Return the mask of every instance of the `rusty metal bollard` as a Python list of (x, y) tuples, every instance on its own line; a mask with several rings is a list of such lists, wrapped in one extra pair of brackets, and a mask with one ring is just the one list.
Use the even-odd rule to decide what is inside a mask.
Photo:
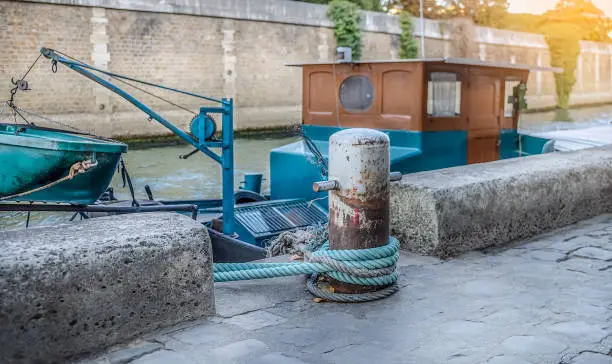
[[(385, 134), (371, 129), (355, 128), (340, 131), (332, 135), (329, 142), (329, 174), (328, 181), (315, 182), (312, 188), (316, 191), (329, 191), (329, 250), (348, 249), (363, 249), (383, 246), (388, 242), (389, 232), (390, 180), (401, 180), (401, 173), (390, 173), (389, 137)], [(331, 285), (337, 293), (360, 293), (378, 290), (378, 286), (360, 286), (332, 280)]]

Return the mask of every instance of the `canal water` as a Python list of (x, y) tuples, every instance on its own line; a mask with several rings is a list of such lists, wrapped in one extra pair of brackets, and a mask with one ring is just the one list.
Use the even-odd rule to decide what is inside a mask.
[[(169, 146), (129, 151), (124, 158), (136, 192), (137, 198), (146, 199), (144, 186), (149, 185), (156, 199), (183, 199), (216, 198), (221, 197), (221, 171), (219, 166), (211, 159), (197, 153), (185, 161), (177, 156), (190, 152), (192, 148), (185, 146)], [(565, 113), (552, 112), (524, 114), (521, 119), (520, 128), (526, 131), (543, 131), (598, 127), (609, 124), (612, 129), (612, 105), (593, 108), (575, 109)], [(264, 174), (262, 192), (269, 193), (269, 152), (274, 148), (296, 141), (298, 137), (286, 137), (282, 138), (238, 138), (235, 142), (235, 184), (237, 189), (245, 173), (260, 172)], [(33, 213), (30, 218), (30, 226), (50, 225), (70, 220), (71, 213)], [(25, 227), (26, 213), (0, 213), (0, 230)], [(129, 199), (129, 188), (123, 186), (120, 176), (116, 174), (111, 185), (119, 199)]]
[(584, 108), (536, 113), (529, 113), (521, 115), (519, 128), (530, 132), (551, 131), (558, 130), (577, 129), (594, 128), (604, 126), (612, 126), (612, 104), (598, 107)]

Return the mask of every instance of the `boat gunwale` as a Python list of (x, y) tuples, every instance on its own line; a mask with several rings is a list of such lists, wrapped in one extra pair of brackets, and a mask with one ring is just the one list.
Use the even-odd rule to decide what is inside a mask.
[[(122, 143), (100, 139), (87, 135), (58, 129), (40, 128), (35, 126), (7, 123), (0, 123), (0, 144), (9, 145), (24, 148), (42, 149), (58, 151), (73, 152), (90, 152), (113, 153), (126, 153), (128, 149), (127, 145)], [(40, 132), (48, 133), (51, 135), (32, 134), (25, 133), (17, 134), (8, 130), (8, 127), (23, 127)], [(62, 135), (69, 138), (61, 138)], [(56, 137), (50, 134), (56, 134)]]

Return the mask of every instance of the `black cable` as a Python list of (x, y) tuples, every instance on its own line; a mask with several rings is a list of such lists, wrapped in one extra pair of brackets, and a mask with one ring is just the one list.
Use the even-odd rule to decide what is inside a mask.
[[(13, 110), (14, 113), (18, 115), (25, 121), (27, 125), (31, 126), (35, 126), (35, 124), (27, 120), (17, 109), (16, 105), (9, 105)], [(16, 117), (15, 120), (16, 122)]]
[[(50, 123), (59, 125), (65, 128), (71, 129), (72, 130), (67, 130), (38, 126), (33, 123), (27, 125), (35, 126), (38, 130), (66, 132), (80, 135), (84, 135), (98, 139), (107, 141), (115, 143), (120, 143), (119, 141), (109, 138), (97, 135), (91, 132), (78, 129), (68, 124), (49, 118), (43, 116), (34, 112), (28, 111), (21, 108), (14, 104), (13, 113), (16, 114), (17, 110), (33, 116)], [(15, 118), (15, 123), (17, 123), (16, 120)]]
[(328, 166), (326, 161), (324, 157), (312, 140), (301, 131), (302, 137), (306, 145), (309, 150), (314, 156), (318, 163), (322, 173), (322, 175), (326, 177), (328, 174)]
[(185, 107), (168, 100), (165, 99), (151, 92), (145, 90), (124, 80), (111, 76), (108, 76), (118, 81), (136, 89), (147, 94), (170, 104), (174, 106), (190, 113), (197, 116), (198, 114), (189, 109)]
[(137, 201), (136, 199), (134, 190), (131, 179), (127, 171), (123, 158), (121, 158), (120, 163), (122, 168), (121, 175), (122, 173), (123, 184), (124, 188), (125, 186), (126, 179), (129, 188), (132, 199), (132, 206), (135, 207), (139, 207), (140, 205)]
[[(36, 64), (43, 54), (41, 53), (30, 66), (23, 76), (15, 82), (12, 78), (11, 80), (12, 84), (16, 86), (10, 90), (10, 98), (8, 101), (8, 106), (12, 108), (14, 120), (16, 124), (17, 122), (16, 114), (18, 115), (29, 125), (35, 125), (28, 120), (16, 109), (16, 105), (14, 103), (14, 98), (16, 94), (19, 89), (19, 85), (20, 81), (24, 81), (27, 76)], [(24, 90), (28, 90), (27, 82)]]
[[(12, 107), (13, 106), (14, 98), (16, 94), (19, 89), (19, 85), (20, 81), (23, 81), (33, 68), (38, 61), (42, 55), (43, 54), (39, 54), (35, 61), (32, 63), (26, 72), (21, 78), (16, 81), (12, 78), (11, 77), (11, 82), (15, 87), (10, 90), (10, 94), (11, 94), (8, 104)], [(27, 82), (25, 88), (27, 89)]]
[(60, 51), (54, 50), (54, 52), (65, 57), (78, 62), (82, 64), (86, 64), (86, 63), (76, 58), (66, 54)]
[[(58, 122), (42, 116), (19, 108), (14, 103), (14, 96), (18, 90), (17, 82), (13, 81), (14, 87), (11, 91), (11, 97), (7, 104), (12, 108), (15, 123), (17, 123), (17, 114), (24, 120), (27, 125), (34, 126), (36, 125), (27, 119), (20, 111), (22, 111), (35, 116), (43, 120), (74, 130), (70, 132), (91, 136), (100, 139), (115, 142), (117, 142), (109, 138), (105, 138), (94, 134), (90, 132), (85, 132), (75, 128), (67, 124)], [(158, 99), (192, 114), (197, 116), (198, 114), (181, 105), (177, 104), (162, 97), (116, 77), (109, 75), (109, 77), (143, 92)], [(21, 79), (22, 80), (27, 76), (42, 55), (42, 52), (32, 64)], [(55, 51), (59, 54), (74, 61), (85, 64), (83, 61), (61, 52)], [(56, 71), (57, 63), (56, 61), (53, 62), (54, 72)]]
[[(188, 112), (194, 115), (198, 115), (198, 114), (187, 108), (181, 105), (175, 103), (162, 97), (151, 92), (145, 90), (126, 81), (107, 73), (102, 72), (112, 79), (116, 80), (134, 88), (156, 98), (176, 107)], [(85, 65), (86, 63), (78, 59), (59, 51), (55, 50), (55, 52), (67, 58)], [(148, 85), (152, 85), (144, 81), (134, 80), (136, 82)]]
[(21, 78), (21, 80), (24, 80), (26, 76), (27, 76), (34, 66), (38, 61), (42, 55), (42, 53), (40, 53), (36, 59), (29, 68), (25, 74)]
[(69, 220), (70, 221), (72, 222), (79, 214), (79, 212), (75, 212)]
[(115, 77), (132, 81), (142, 84), (166, 90), (177, 93), (183, 94), (217, 103), (225, 104), (224, 101), (213, 98), (200, 95), (194, 93), (165, 86), (158, 84), (152, 83), (145, 81), (114, 73), (107, 71), (101, 70), (91, 66), (77, 59), (59, 51), (53, 50), (53, 52), (64, 56), (75, 61), (79, 62), (80, 66), (91, 70), (99, 72), (106, 75), (110, 77)]

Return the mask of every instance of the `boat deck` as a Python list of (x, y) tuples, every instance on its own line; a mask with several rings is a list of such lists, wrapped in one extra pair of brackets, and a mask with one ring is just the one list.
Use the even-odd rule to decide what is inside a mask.
[(612, 215), (603, 215), (505, 249), (470, 253), (448, 261), (402, 253), (399, 265), (401, 291), (386, 299), (363, 304), (315, 303), (306, 289), (304, 277), (295, 277), (215, 284), (217, 315), (207, 320), (176, 327), (154, 335), (98, 358), (96, 362), (130, 362), (136, 364), (169, 363), (368, 363), (493, 363), (611, 363), (612, 341)]

